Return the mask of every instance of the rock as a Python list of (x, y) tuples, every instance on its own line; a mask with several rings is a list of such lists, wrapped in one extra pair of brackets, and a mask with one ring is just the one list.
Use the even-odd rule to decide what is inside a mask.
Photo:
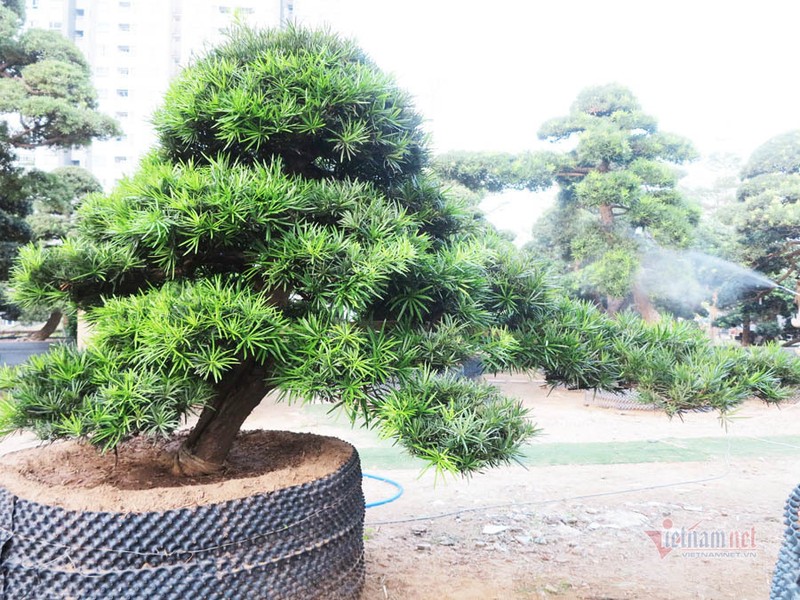
[(534, 537), (533, 541), (535, 544), (544, 545), (548, 544), (549, 542), (547, 538), (543, 536), (539, 536), (535, 538)]
[(600, 512), (598, 509), (590, 507), (585, 509), (585, 513), (591, 515), (595, 515), (599, 513)]
[(682, 508), (687, 511), (694, 512), (703, 512), (703, 509), (704, 510), (702, 506), (684, 505), (683, 504)]
[(523, 545), (527, 545), (531, 543), (532, 539), (530, 536), (515, 536), (514, 539), (519, 543)]
[(604, 526), (599, 523), (595, 521), (588, 524), (587, 528), (588, 530), (593, 531), (600, 529)]
[(421, 536), (427, 533), (427, 528), (424, 526), (414, 526), (410, 529), (412, 533), (417, 536)]
[(476, 541), (474, 545), (479, 548), (483, 548), (487, 546), (486, 542), (482, 541)]
[(549, 594), (559, 594), (559, 590), (554, 587), (555, 586), (549, 585), (547, 585), (542, 589)]
[(421, 551), (430, 551), (432, 547), (433, 546), (429, 543), (425, 542), (421, 542), (416, 545), (416, 550)]
[(437, 543), (442, 546), (455, 546), (457, 541), (453, 538), (449, 536), (445, 536), (441, 538), (440, 538)]
[(482, 533), (485, 535), (496, 535), (503, 532), (508, 530), (509, 528), (508, 526), (496, 525), (487, 525), (483, 527)]

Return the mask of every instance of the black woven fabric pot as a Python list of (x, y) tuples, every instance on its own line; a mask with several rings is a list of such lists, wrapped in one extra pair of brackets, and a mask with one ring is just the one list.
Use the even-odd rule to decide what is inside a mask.
[(364, 583), (363, 537), (364, 503), (359, 457), (354, 448), (351, 458), (333, 474), (309, 483), (223, 503), (161, 512), (127, 513), (71, 511), (24, 500), (0, 487), (0, 588), (3, 599), (99, 599), (288, 599), (356, 599)]
[(794, 489), (787, 502), (785, 512), (785, 523), (787, 527), (785, 532), (784, 541), (780, 550), (773, 578), (771, 591), (770, 600), (800, 600), (800, 485)]

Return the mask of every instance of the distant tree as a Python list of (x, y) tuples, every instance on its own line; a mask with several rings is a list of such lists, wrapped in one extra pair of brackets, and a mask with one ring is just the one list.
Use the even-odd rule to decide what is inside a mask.
[(15, 148), (30, 149), (45, 146), (56, 148), (67, 148), (89, 144), (94, 139), (102, 139), (120, 134), (114, 119), (97, 112), (96, 94), (91, 82), (91, 73), (88, 63), (74, 44), (57, 32), (34, 29), (23, 30), (20, 3), (14, 0), (0, 0), (0, 95), (0, 115), (8, 115), (8, 127), (3, 133), (3, 140)]
[[(742, 182), (737, 193), (737, 200), (724, 217), (732, 224), (738, 246), (737, 258), (748, 267), (786, 288), (797, 289), (800, 276), (800, 130), (795, 130), (774, 137), (754, 151), (742, 170)], [(770, 337), (786, 334), (794, 338), (798, 331), (787, 318), (784, 327), (776, 327), (780, 317), (788, 317), (797, 312), (796, 299), (790, 292), (774, 290), (768, 281), (763, 281), (761, 287), (744, 296), (735, 306), (736, 311), (731, 317), (743, 323), (743, 344), (751, 343), (749, 335), (751, 323), (760, 328)]]
[(539, 130), (539, 137), (553, 142), (571, 141), (571, 148), (560, 154), (554, 178), (560, 189), (556, 207), (535, 228), (531, 250), (548, 257), (563, 270), (572, 289), (604, 306), (609, 313), (614, 313), (630, 301), (648, 321), (658, 316), (646, 290), (637, 284), (643, 250), (649, 245), (680, 249), (691, 245), (700, 210), (687, 202), (676, 188), (678, 174), (675, 166), (696, 158), (696, 153), (688, 139), (658, 131), (656, 119), (644, 113), (630, 90), (617, 84), (587, 88), (579, 94), (568, 115), (547, 121)]
[[(10, 268), (21, 244), (27, 242), (31, 236), (31, 230), (25, 219), (30, 210), (30, 202), (26, 195), (26, 185), (22, 170), (16, 166), (13, 150), (9, 144), (3, 142), (2, 137), (5, 125), (0, 122), (0, 281), (4, 282), (8, 280)], [(11, 310), (11, 306), (5, 298), (5, 290), (0, 295), (0, 309), (3, 313), (4, 318), (13, 318), (19, 313), (15, 310)]]
[[(0, 281), (7, 281), (9, 268), (21, 244), (31, 240), (32, 232), (26, 220), (31, 210), (31, 198), (25, 196), (37, 187), (42, 174), (25, 172), (17, 164), (16, 150), (41, 147), (68, 148), (90, 144), (93, 139), (104, 139), (121, 133), (113, 119), (98, 112), (95, 91), (91, 83), (91, 73), (87, 62), (75, 45), (57, 32), (23, 28), (25, 2), (21, 0), (0, 0), (0, 241)], [(4, 301), (0, 308), (10, 318), (19, 313)]]
[[(26, 195), (32, 202), (33, 213), (26, 219), (31, 229), (33, 241), (48, 245), (61, 243), (61, 239), (66, 237), (73, 231), (75, 211), (81, 200), (89, 194), (102, 192), (102, 185), (89, 171), (80, 167), (70, 166), (56, 169), (51, 172), (34, 171), (28, 174), (26, 184)], [(31, 340), (42, 341), (48, 339), (57, 328), (64, 315), (64, 311), (68, 306), (54, 308), (50, 311), (42, 328), (29, 336)], [(44, 318), (47, 313), (36, 316)]]
[(34, 241), (56, 243), (70, 233), (74, 224), (74, 213), (81, 200), (88, 194), (102, 192), (103, 188), (97, 178), (84, 168), (72, 166), (58, 168), (50, 172), (34, 172), (29, 175), (27, 191), (32, 202), (32, 213), (27, 219)]

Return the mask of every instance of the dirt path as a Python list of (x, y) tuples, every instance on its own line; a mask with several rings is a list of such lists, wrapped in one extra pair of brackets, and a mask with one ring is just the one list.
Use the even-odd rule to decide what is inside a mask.
[[(324, 407), (264, 403), (246, 424), (250, 427), (311, 431), (348, 439), (360, 449), (365, 472), (387, 477), (404, 485), (405, 493), (398, 501), (367, 510), (366, 544), (368, 572), (363, 600), (624, 599), (762, 599), (768, 597), (771, 574), (783, 532), (783, 505), (791, 489), (800, 482), (800, 404), (789, 405), (780, 410), (748, 401), (725, 430), (713, 414), (697, 413), (672, 422), (658, 413), (598, 408), (581, 392), (555, 391), (549, 395), (537, 382), (502, 377), (496, 382), (509, 393), (524, 399), (544, 433), (526, 452), (525, 465), (500, 468), (469, 479), (436, 480), (431, 472), (420, 476), (419, 465), (368, 431), (353, 429), (341, 415), (328, 415)], [(380, 482), (365, 480), (367, 502), (387, 497), (393, 490)], [(30, 444), (29, 438), (15, 437), (0, 444), (0, 452)], [(658, 462), (661, 456), (671, 456), (670, 462)]]
[[(330, 415), (321, 407), (263, 405), (252, 417), (249, 426), (280, 426), (337, 435), (358, 446), (366, 472), (390, 478), (404, 485), (405, 493), (398, 501), (367, 510), (368, 581), (363, 600), (409, 599), (414, 600), (599, 599), (762, 599), (768, 597), (771, 575), (783, 533), (783, 505), (791, 489), (800, 482), (800, 404), (791, 404), (779, 409), (748, 401), (723, 428), (715, 414), (695, 413), (670, 421), (660, 412), (599, 408), (584, 392), (552, 391), (524, 378), (498, 378), (496, 382), (508, 393), (523, 399), (544, 431), (527, 452), (526, 466), (503, 467), (472, 478), (437, 481), (430, 472), (420, 476), (419, 465), (386, 448), (371, 432), (351, 428), (341, 416)], [(391, 487), (366, 480), (364, 489), (369, 503), (392, 494)], [(683, 542), (661, 556), (655, 542), (667, 543), (686, 529)], [(681, 462), (653, 462), (664, 447), (673, 448)], [(597, 451), (610, 446), (631, 454), (620, 456)], [(547, 461), (562, 461), (582, 463), (547, 466)], [(716, 548), (701, 548), (704, 537)], [(723, 537), (727, 548), (718, 548)]]

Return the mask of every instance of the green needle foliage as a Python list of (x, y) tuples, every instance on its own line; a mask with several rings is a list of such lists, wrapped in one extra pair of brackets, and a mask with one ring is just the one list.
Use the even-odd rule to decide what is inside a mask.
[(58, 245), (24, 246), (12, 277), (16, 301), (28, 307), (81, 307), (95, 330), (86, 351), (60, 348), (0, 377), (5, 396), (0, 403), (0, 434), (28, 428), (45, 438), (80, 437), (106, 450), (133, 435), (168, 436), (192, 410), (200, 416), (175, 458), (175, 473), (195, 475), (220, 469), (245, 418), (267, 394), (332, 403), (442, 471), (469, 473), (512, 460), (535, 429), (518, 401), (506, 398), (489, 385), (460, 377), (463, 363), (479, 359), (489, 371), (544, 369), (549, 381), (579, 388), (622, 389), (637, 385), (647, 399), (674, 415), (704, 405), (724, 412), (748, 394), (779, 400), (782, 384), (800, 381), (798, 362), (767, 355), (714, 351), (690, 325), (668, 321), (651, 327), (629, 314), (613, 319), (589, 304), (562, 299), (543, 268), (496, 233), (462, 195), (450, 195), (424, 168), (427, 155), (419, 118), (407, 98), (354, 44), (329, 33), (290, 28), (282, 32), (240, 29), (177, 77), (155, 122), (161, 141), (137, 172), (109, 194), (89, 196), (78, 209), (75, 233)]
[[(240, 29), (176, 78), (155, 121), (161, 141), (135, 174), (108, 195), (88, 196), (78, 210), (75, 233), (56, 246), (24, 246), (14, 273), (15, 299), (25, 306), (81, 307), (95, 329), (87, 351), (59, 349), (6, 377), (7, 396), (0, 412), (3, 431), (27, 427), (48, 438), (79, 436), (105, 449), (134, 434), (168, 435), (193, 408), (202, 411), (180, 454), (193, 457), (175, 465), (186, 475), (220, 467), (245, 417), (273, 389), (287, 398), (318, 399), (341, 405), (352, 418), (374, 426), (440, 470), (469, 473), (511, 459), (534, 430), (521, 406), (486, 385), (455, 377), (464, 361), (478, 357), (492, 370), (533, 365), (516, 332), (549, 314), (554, 294), (541, 269), (514, 251), (468, 204), (449, 194), (423, 169), (428, 155), (419, 118), (406, 95), (352, 43), (329, 33), (290, 28), (283, 32)], [(72, 383), (66, 387), (61, 372), (69, 372)]]

